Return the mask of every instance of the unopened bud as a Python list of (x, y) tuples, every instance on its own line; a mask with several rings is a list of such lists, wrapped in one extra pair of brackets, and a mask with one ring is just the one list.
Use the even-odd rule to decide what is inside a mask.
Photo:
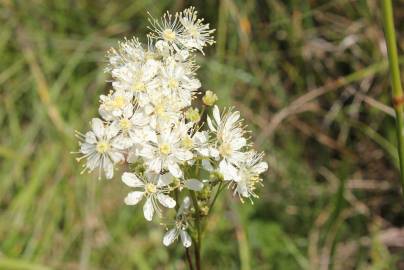
[(200, 121), (200, 117), (199, 110), (196, 108), (190, 108), (186, 111), (185, 115), (186, 119), (187, 119), (192, 122), (196, 123)]
[(213, 106), (218, 99), (217, 95), (211, 91), (209, 90), (208, 89), (205, 93), (205, 94), (202, 99), (203, 103), (208, 106)]

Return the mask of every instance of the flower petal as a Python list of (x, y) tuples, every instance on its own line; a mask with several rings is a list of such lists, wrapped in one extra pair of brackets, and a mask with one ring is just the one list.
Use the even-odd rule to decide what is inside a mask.
[(213, 116), (217, 124), (219, 125), (221, 121), (219, 109), (217, 105), (215, 105), (213, 109)]
[(178, 211), (177, 216), (181, 215), (182, 214), (189, 209), (189, 208), (191, 204), (191, 200), (189, 196), (186, 196), (183, 200), (183, 201)]
[(168, 208), (174, 208), (176, 204), (176, 201), (169, 196), (161, 193), (158, 193), (157, 196), (158, 201), (164, 206)]
[(144, 185), (144, 184), (136, 175), (132, 173), (124, 172), (122, 176), (122, 180), (127, 186), (136, 188), (139, 187), (143, 187)]
[(158, 177), (157, 186), (160, 187), (170, 185), (168, 184), (172, 183), (173, 179), (172, 175), (168, 173), (161, 175)]
[(238, 173), (236, 168), (225, 160), (222, 160), (219, 165), (219, 171), (223, 174), (224, 180), (234, 180), (234, 181), (238, 180)]
[(145, 203), (143, 209), (145, 219), (149, 221), (152, 221), (154, 213), (154, 207), (153, 209), (152, 199), (150, 198), (148, 198)]
[(210, 117), (208, 115), (207, 117), (207, 122), (208, 126), (211, 131), (216, 132), (216, 129), (212, 123), (212, 121)]
[(102, 121), (98, 118), (93, 118), (91, 124), (92, 129), (95, 134), (97, 138), (102, 138), (104, 135), (104, 125)]
[(138, 204), (143, 197), (144, 193), (145, 192), (137, 191), (133, 191), (135, 192), (131, 192), (125, 197), (124, 202), (127, 205), (134, 205)]
[(113, 178), (114, 172), (113, 164), (109, 158), (104, 158), (103, 161), (104, 161), (103, 168), (107, 179), (111, 179)]
[(86, 133), (85, 136), (85, 142), (91, 144), (96, 144), (97, 142), (96, 136), (95, 136), (94, 132), (90, 131)]
[(203, 187), (204, 186), (202, 182), (196, 179), (189, 179), (185, 181), (185, 187), (186, 187), (191, 190), (196, 191), (201, 191)]
[(174, 228), (165, 233), (165, 234), (163, 238), (163, 243), (165, 246), (169, 246), (170, 245), (175, 241), (178, 236), (178, 230), (175, 228)]
[(191, 246), (192, 245), (192, 241), (190, 236), (189, 235), (185, 230), (181, 230), (180, 233), (181, 240), (183, 244), (183, 246), (187, 248)]
[(167, 166), (169, 171), (174, 177), (181, 178), (183, 174), (178, 164), (173, 162), (169, 162)]
[(268, 163), (263, 161), (261, 162), (260, 162), (256, 165), (254, 167), (255, 172), (258, 174), (260, 174), (264, 172), (268, 169)]

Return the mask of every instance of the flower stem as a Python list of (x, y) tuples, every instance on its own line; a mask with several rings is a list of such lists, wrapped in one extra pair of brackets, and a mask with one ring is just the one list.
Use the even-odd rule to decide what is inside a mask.
[(189, 248), (185, 248), (186, 252), (185, 251), (186, 255), (186, 256), (189, 267), (190, 270), (194, 270), (192, 261), (190, 253), (190, 249)]
[(383, 0), (382, 3), (383, 16), (383, 20), (385, 31), (385, 36), (388, 52), (388, 58), (390, 70), (391, 78), (392, 94), (393, 104), (396, 116), (396, 130), (398, 142), (398, 149), (400, 168), (400, 177), (403, 195), (404, 193), (404, 141), (403, 134), (404, 130), (403, 107), (404, 100), (402, 88), (400, 78), (400, 74), (396, 41), (396, 38), (394, 26), (394, 21), (392, 5), (392, 0)]
[(190, 193), (196, 213), (195, 224), (197, 228), (197, 240), (194, 248), (195, 258), (196, 269), (199, 270), (201, 270), (200, 249), (201, 251), (201, 227), (200, 223), (201, 214), (200, 210), (196, 196), (195, 192), (190, 190)]
[(211, 212), (218, 196), (222, 190), (223, 182), (220, 182), (220, 183), (218, 187), (214, 197), (209, 207), (208, 213), (208, 217)]

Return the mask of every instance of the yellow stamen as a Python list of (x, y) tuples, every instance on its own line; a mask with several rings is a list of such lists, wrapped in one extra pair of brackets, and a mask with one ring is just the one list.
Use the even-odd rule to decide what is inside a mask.
[(167, 41), (172, 42), (174, 41), (176, 37), (176, 33), (170, 29), (165, 29), (162, 34), (162, 37)]
[(99, 141), (96, 146), (96, 151), (102, 154), (106, 153), (110, 148), (110, 144), (106, 141)]
[(162, 143), (159, 147), (160, 152), (165, 155), (167, 155), (171, 153), (171, 149), (170, 145), (166, 143)]
[(147, 183), (145, 186), (145, 191), (149, 194), (153, 194), (157, 192), (157, 186), (155, 184), (151, 183)]
[(123, 131), (127, 132), (131, 127), (132, 125), (131, 121), (125, 118), (124, 118), (119, 121), (119, 125)]
[(226, 157), (227, 156), (231, 155), (232, 151), (232, 148), (230, 144), (228, 143), (223, 143), (221, 146), (220, 144), (219, 151), (221, 155)]
[(168, 86), (170, 89), (174, 89), (178, 88), (179, 84), (179, 82), (173, 78), (170, 78), (168, 82)]

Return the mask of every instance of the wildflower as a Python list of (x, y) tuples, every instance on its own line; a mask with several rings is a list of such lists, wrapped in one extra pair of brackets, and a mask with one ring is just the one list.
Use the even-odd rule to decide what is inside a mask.
[(182, 163), (193, 158), (193, 154), (189, 150), (184, 148), (181, 144), (180, 138), (177, 135), (175, 129), (167, 130), (164, 133), (156, 135), (156, 137), (151, 141), (143, 147), (139, 154), (144, 158), (149, 168), (149, 170), (158, 173), (162, 172), (163, 170), (167, 170), (174, 176), (178, 178), (182, 177), (183, 173), (180, 167)]
[(112, 84), (115, 89), (129, 92), (135, 97), (138, 104), (143, 107), (148, 103), (148, 92), (159, 87), (159, 81), (156, 76), (159, 72), (161, 63), (153, 59), (149, 59), (144, 63), (129, 64), (112, 70), (112, 74), (115, 79)]
[[(190, 233), (197, 234), (191, 238), (200, 241), (200, 220), (207, 217), (219, 193), (227, 186), (243, 200), (257, 198), (256, 188), (263, 183), (260, 174), (267, 170), (268, 165), (263, 159), (263, 155), (253, 151), (249, 142), (239, 112), (231, 110), (220, 111), (215, 104), (218, 98), (214, 92), (207, 90), (202, 98), (203, 110), (193, 103), (201, 86), (196, 74), (197, 68), (195, 53), (214, 43), (212, 35), (214, 31), (198, 17), (195, 9), (192, 7), (174, 15), (166, 12), (160, 20), (150, 17), (150, 32), (145, 46), (136, 38), (126, 39), (118, 44), (118, 48), (109, 50), (106, 72), (110, 73), (112, 89), (108, 94), (100, 96), (99, 113), (102, 119), (94, 118), (91, 123), (91, 130), (84, 134), (78, 133), (81, 156), (77, 160), (85, 159), (84, 170), (92, 171), (97, 168), (105, 173), (107, 179), (113, 178), (114, 168), (119, 162), (127, 162), (129, 170), (121, 175), (122, 182), (135, 190), (128, 193), (124, 200), (126, 205), (137, 205), (144, 199), (143, 214), (146, 220), (152, 221), (156, 212), (165, 226), (175, 224), (165, 234), (162, 241), (165, 246), (171, 245), (179, 237), (184, 247), (188, 248), (192, 244)], [(173, 220), (168, 220), (162, 215), (180, 203), (179, 198), (184, 198)], [(212, 111), (212, 115), (206, 118), (207, 126), (203, 113)], [(190, 192), (193, 201), (188, 197), (184, 197), (184, 192)]]
[(245, 154), (245, 158), (242, 162), (237, 165), (238, 169), (237, 171), (238, 177), (236, 177), (237, 181), (234, 183), (236, 187), (234, 192), (245, 198), (251, 197), (258, 198), (257, 194), (255, 192), (257, 185), (262, 185), (262, 178), (259, 176), (268, 169), (268, 164), (264, 161), (262, 161), (263, 157), (262, 153), (259, 154), (252, 150)]
[(112, 72), (112, 70), (118, 67), (123, 66), (134, 63), (142, 62), (145, 57), (146, 52), (143, 48), (142, 45), (136, 37), (129, 40), (125, 38), (125, 40), (121, 42), (118, 42), (118, 49), (111, 48), (108, 53), (108, 60), (109, 64), (106, 70), (108, 72)]
[(209, 29), (209, 24), (203, 24), (204, 19), (197, 19), (197, 12), (194, 7), (191, 7), (180, 13), (180, 21), (185, 30), (183, 32), (182, 44), (186, 47), (191, 48), (195, 48), (203, 53), (203, 48), (207, 44), (211, 45), (215, 42), (211, 34), (216, 30), (212, 29)]
[(153, 18), (150, 14), (149, 22), (151, 23), (151, 27), (148, 28), (152, 31), (150, 35), (153, 39), (165, 41), (175, 49), (178, 50), (181, 43), (182, 36), (184, 29), (179, 20), (179, 17), (177, 13), (174, 16), (167, 11), (163, 16), (160, 21)]
[(124, 110), (132, 110), (133, 108), (131, 96), (130, 92), (120, 91), (114, 91), (116, 92), (111, 91), (108, 95), (101, 95), (100, 98), (101, 104), (99, 110), (100, 115), (106, 120), (109, 121), (117, 118), (122, 115)]
[(93, 118), (91, 124), (93, 130), (88, 132), (82, 137), (84, 141), (80, 143), (80, 152), (84, 155), (78, 159), (80, 160), (86, 157), (87, 161), (83, 172), (86, 170), (93, 171), (97, 166), (100, 170), (99, 177), (101, 172), (101, 169), (103, 169), (107, 179), (111, 179), (113, 176), (113, 165), (125, 159), (119, 148), (119, 146), (114, 138), (119, 131), (116, 127), (112, 125), (105, 127), (103, 122), (97, 118)]
[(158, 204), (160, 204), (167, 208), (174, 208), (176, 204), (175, 200), (166, 194), (169, 192), (170, 176), (166, 174), (165, 175), (153, 174), (147, 174), (141, 178), (132, 173), (125, 172), (122, 176), (122, 180), (127, 186), (140, 189), (140, 191), (135, 191), (128, 193), (124, 201), (128, 205), (137, 205), (145, 196), (146, 201), (143, 207), (144, 216), (146, 220), (151, 221), (153, 218), (155, 212), (161, 215), (161, 209)]
[(123, 148), (129, 148), (136, 143), (140, 144), (148, 140), (148, 132), (147, 134), (149, 120), (147, 116), (143, 113), (139, 111), (135, 111), (127, 107), (123, 112), (121, 116), (113, 121), (111, 125), (114, 125), (119, 130), (119, 134), (115, 141)]
[(173, 97), (183, 104), (183, 107), (190, 106), (193, 97), (198, 88), (200, 88), (201, 85), (198, 79), (192, 77), (189, 70), (187, 72), (187, 66), (181, 64), (175, 61), (171, 60), (162, 68), (161, 81), (164, 95)]
[(222, 173), (225, 180), (237, 180), (238, 176), (237, 169), (234, 165), (243, 161), (245, 154), (243, 150), (247, 145), (247, 140), (244, 138), (245, 132), (241, 122), (239, 112), (233, 112), (230, 110), (221, 116), (218, 107), (214, 105), (213, 112), (213, 121), (209, 116), (207, 119), (208, 125), (210, 129), (215, 135), (215, 148), (217, 151), (213, 154), (221, 157), (222, 159), (219, 165), (219, 171)]

